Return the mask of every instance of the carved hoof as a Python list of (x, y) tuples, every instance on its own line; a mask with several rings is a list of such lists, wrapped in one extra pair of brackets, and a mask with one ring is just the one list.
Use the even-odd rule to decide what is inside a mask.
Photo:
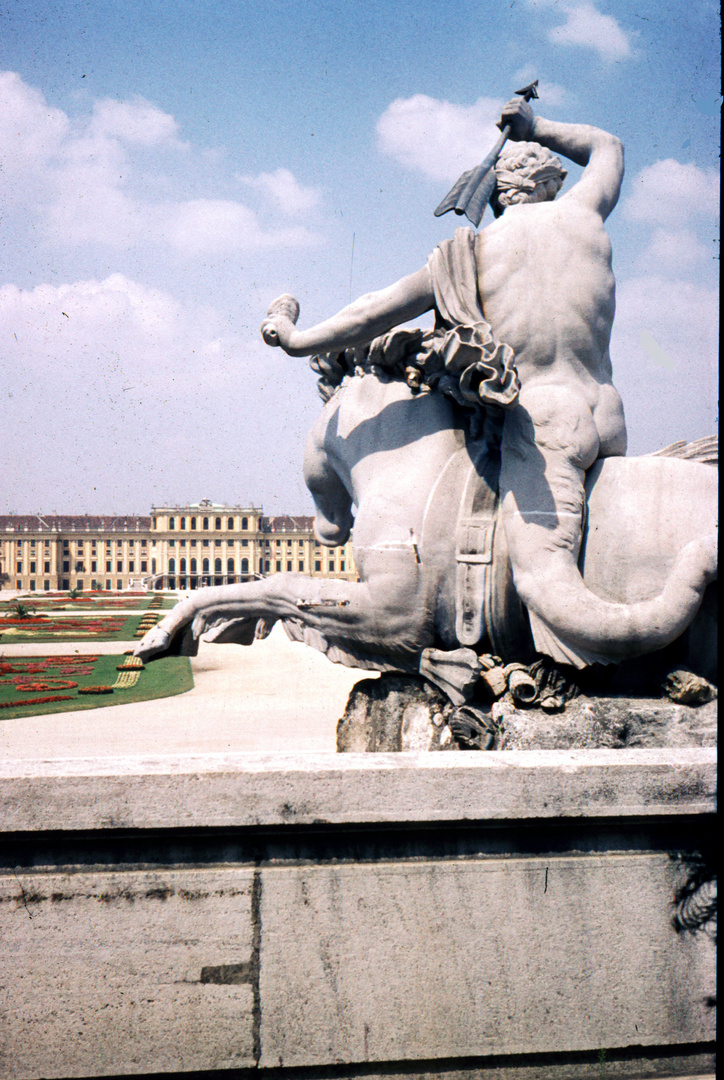
[(137, 646), (133, 655), (139, 657), (143, 660), (149, 659), (153, 656), (168, 650), (171, 639), (170, 635), (158, 626), (156, 626), (147, 633)]

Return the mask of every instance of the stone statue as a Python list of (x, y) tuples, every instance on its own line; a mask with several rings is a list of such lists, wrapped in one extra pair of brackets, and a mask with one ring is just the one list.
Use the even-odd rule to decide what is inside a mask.
[[(527, 101), (516, 99), (505, 106), (499, 126), (509, 128), (509, 142), (495, 166), (494, 222), (478, 234), (464, 228), (435, 249), (424, 268), (379, 292), (367, 294), (310, 331), (296, 329), (300, 306), (290, 295), (273, 302), (261, 331), (266, 342), (298, 357), (313, 354), (325, 407), (308, 440), (304, 475), (316, 505), (316, 534), (323, 544), (343, 544), (353, 528), (359, 584), (283, 573), (257, 582), (204, 589), (176, 607), (140, 644), (138, 654), (149, 657), (174, 647), (193, 652), (197, 639), (252, 643), (257, 622), (281, 619), (291, 636), (321, 649), (334, 661), (386, 671), (420, 672), (460, 703), (469, 697), (480, 670), (478, 655), (496, 653), (508, 664), (543, 657), (578, 668), (654, 652), (681, 638), (686, 662), (710, 665), (711, 652), (700, 609), (706, 588), (715, 577), (716, 473), (710, 466), (711, 441), (628, 460), (622, 403), (613, 385), (608, 347), (614, 311), (614, 283), (605, 220), (617, 202), (623, 171), (623, 150), (618, 139), (598, 129), (535, 118)], [(566, 172), (552, 150), (585, 167), (579, 182), (554, 202)], [(432, 308), (436, 314), (434, 331), (394, 329)]]

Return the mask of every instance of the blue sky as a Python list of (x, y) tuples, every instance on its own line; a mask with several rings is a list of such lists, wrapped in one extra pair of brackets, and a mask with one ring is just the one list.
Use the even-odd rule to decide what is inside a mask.
[(542, 90), (537, 112), (552, 119), (595, 124), (620, 136), (627, 150), (623, 198), (609, 220), (619, 292), (612, 347), (615, 381), (624, 398), (632, 454), (712, 433), (716, 420), (718, 142), (719, 98), (718, 8), (710, 1), (514, 0), (500, 3), (387, 0), (250, 0), (246, 2), (9, 0), (0, 14), (0, 387), (4, 404), (0, 444), (0, 509), (4, 512), (148, 512), (149, 505), (203, 498), (264, 505), (268, 513), (311, 511), (300, 473), (304, 439), (321, 405), (308, 364), (265, 347), (257, 331), (267, 306), (280, 292), (292, 292), (301, 302), (300, 326), (310, 326), (357, 296), (421, 267), (431, 249), (461, 223), (452, 215), (435, 220), (432, 211), (460, 171), (478, 162), (495, 138), (494, 120), (513, 90), (538, 76)]

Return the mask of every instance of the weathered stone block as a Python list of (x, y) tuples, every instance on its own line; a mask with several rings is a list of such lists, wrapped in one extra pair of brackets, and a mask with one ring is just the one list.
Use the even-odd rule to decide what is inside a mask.
[(254, 936), (251, 912), (253, 870), (220, 868), (209, 870), (37, 873), (20, 872), (0, 874), (0, 912), (2, 948), (2, 1039), (0, 1043), (0, 1075), (7, 1078), (70, 1077), (239, 1067), (254, 1064)]
[(264, 872), (262, 900), (261, 1020), (262, 1065), (302, 1066), (327, 1062), (383, 1061), (540, 1053), (697, 1042), (712, 1038), (713, 944), (704, 934), (677, 936), (670, 923), (676, 868), (664, 853), (517, 858), (350, 866), (310, 866)]

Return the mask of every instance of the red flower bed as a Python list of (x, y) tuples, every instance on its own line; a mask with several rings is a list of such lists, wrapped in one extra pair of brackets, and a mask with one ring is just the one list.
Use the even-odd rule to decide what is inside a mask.
[(76, 688), (79, 684), (73, 680), (54, 679), (48, 680), (39, 680), (32, 682), (17, 682), (15, 688), (17, 692), (33, 692)]
[(52, 695), (47, 696), (17, 701), (0, 702), (0, 709), (5, 708), (15, 708), (20, 706), (33, 705), (58, 701), (71, 700), (72, 695)]
[(125, 617), (102, 617), (95, 619), (85, 619), (59, 618), (42, 616), (31, 618), (20, 619), (14, 618), (6, 618), (2, 620), (2, 625), (16, 627), (20, 629), (41, 626), (51, 632), (69, 633), (75, 631), (82, 631), (96, 633), (114, 633), (124, 627)]

